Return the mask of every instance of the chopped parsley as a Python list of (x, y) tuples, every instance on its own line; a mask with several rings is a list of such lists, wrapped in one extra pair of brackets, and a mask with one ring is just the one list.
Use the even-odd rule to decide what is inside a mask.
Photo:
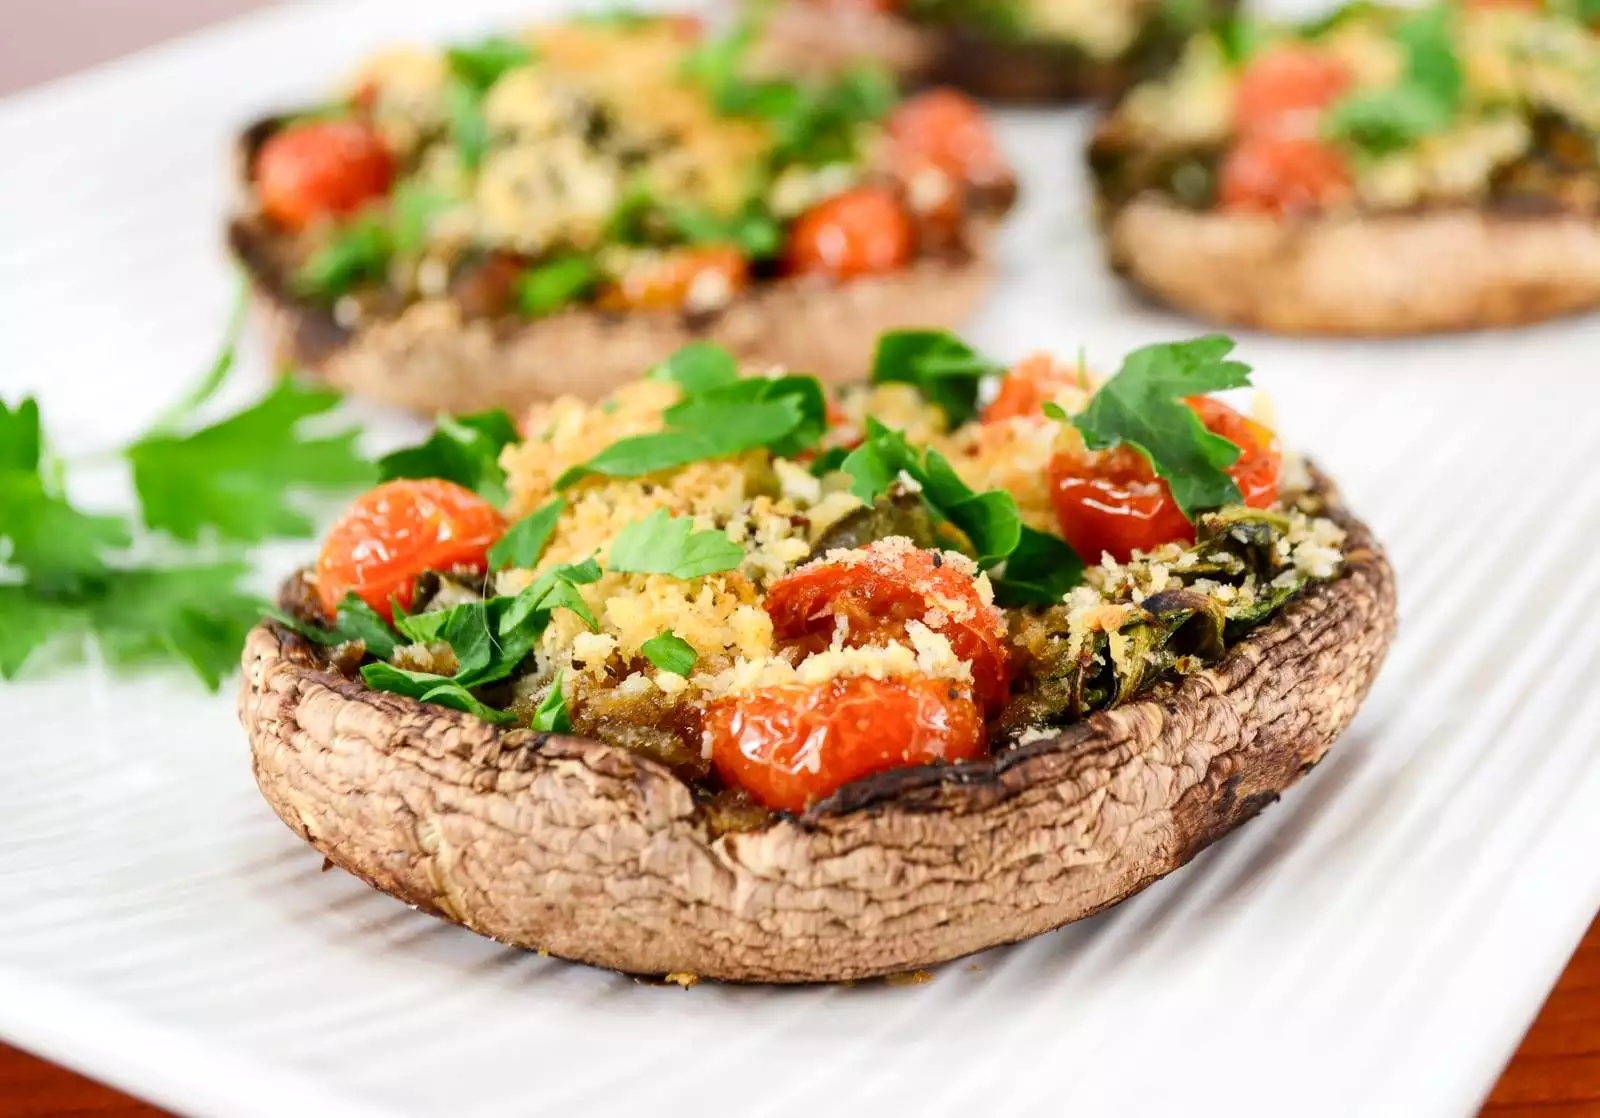
[[(1240, 491), (1225, 469), (1239, 458), (1240, 447), (1208, 430), (1183, 398), (1250, 385), (1248, 365), (1227, 358), (1234, 348), (1232, 339), (1214, 335), (1183, 342), (1147, 346), (1128, 355), (1118, 373), (1101, 386), (1084, 410), (1069, 419), (1092, 451), (1127, 444), (1146, 456), (1157, 475), (1166, 481), (1179, 508), (1192, 521), (1200, 512), (1240, 501)], [(1045, 410), (1060, 419), (1064, 414), (1051, 404)]]
[(481, 94), (491, 88), (507, 71), (531, 64), (535, 59), (528, 45), (505, 37), (492, 36), (479, 41), (451, 46), (446, 53), (446, 61), (451, 74), (469, 88)]
[(552, 679), (549, 690), (531, 720), (531, 728), (538, 731), (562, 733), (570, 733), (572, 726), (563, 690), (564, 670), (558, 670)]
[(669, 381), (678, 385), (687, 396), (726, 387), (740, 381), (738, 363), (729, 351), (712, 343), (696, 342), (684, 346), (649, 371), (648, 379)]
[(661, 671), (686, 677), (697, 663), (697, 654), (692, 646), (669, 629), (642, 643), (641, 650), (649, 662)]
[(944, 409), (952, 428), (974, 417), (980, 383), (984, 378), (1004, 372), (1002, 366), (978, 354), (955, 336), (945, 331), (910, 330), (889, 332), (879, 337), (873, 362), (872, 383), (908, 383), (917, 388), (926, 400)]
[(373, 689), (404, 695), (421, 701), (461, 711), (491, 723), (504, 725), (516, 722), (515, 716), (490, 706), (474, 696), (467, 687), (450, 677), (399, 668), (385, 661), (376, 661), (362, 666), (361, 675), (364, 682)]
[(450, 481), (472, 490), (496, 505), (503, 505), (508, 498), (505, 473), (499, 462), (500, 453), (507, 445), (520, 441), (520, 435), (508, 414), (499, 408), (460, 416), (439, 415), (434, 430), (423, 443), (389, 453), (378, 460), (379, 481), (387, 481), (399, 478), (438, 479)]
[(561, 515), (566, 509), (566, 499), (558, 497), (511, 525), (502, 538), (490, 548), (487, 556), (491, 572), (509, 568), (528, 569), (536, 565)]
[(593, 260), (580, 256), (564, 256), (530, 267), (517, 278), (515, 289), (518, 309), (529, 318), (545, 316), (583, 299), (591, 294), (602, 278), (602, 271)]
[(1021, 541), (1022, 524), (1016, 501), (1008, 491), (994, 490), (980, 493), (971, 489), (943, 456), (933, 449), (918, 450), (910, 445), (903, 435), (868, 417), (866, 440), (846, 457), (841, 467), (854, 480), (850, 492), (869, 504), (897, 483), (910, 478), (930, 512), (960, 530), (970, 543), (980, 566), (991, 567), (1011, 554)]
[(672, 517), (665, 509), (658, 509), (646, 519), (626, 525), (613, 541), (606, 567), (614, 572), (663, 574), (680, 579), (689, 579), (736, 568), (745, 558), (744, 549), (719, 530), (695, 531), (693, 517)]
[(398, 644), (394, 630), (388, 622), (362, 599), (351, 593), (338, 605), (334, 625), (330, 628), (313, 625), (291, 616), (275, 608), (266, 610), (266, 615), (302, 637), (322, 645), (336, 645), (351, 641), (361, 641), (369, 653), (380, 658), (387, 658), (392, 655)]
[(1439, 3), (1412, 13), (1399, 23), (1394, 32), (1406, 55), (1405, 71), (1400, 81), (1387, 89), (1353, 92), (1334, 104), (1323, 119), (1323, 132), (1332, 138), (1344, 140), (1368, 154), (1378, 156), (1409, 147), (1423, 136), (1448, 129), (1463, 100), (1464, 73), (1452, 43), (1453, 8)]
[(1084, 563), (1070, 545), (1060, 538), (1022, 525), (1018, 544), (1006, 559), (1002, 574), (994, 580), (996, 602), (1004, 608), (1031, 604), (1050, 605), (1061, 601), (1066, 593), (1082, 581)]

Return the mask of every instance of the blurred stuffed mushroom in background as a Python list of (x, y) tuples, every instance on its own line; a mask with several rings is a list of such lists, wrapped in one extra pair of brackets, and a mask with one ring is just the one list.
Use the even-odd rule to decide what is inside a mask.
[(762, 54), (765, 64), (794, 73), (832, 72), (865, 61), (886, 65), (906, 84), (947, 83), (987, 99), (1029, 102), (1050, 102), (1112, 93), (1171, 62), (1187, 36), (1232, 14), (1238, 0), (781, 0), (765, 19)]
[(960, 92), (935, 89), (904, 99), (887, 73), (865, 65), (806, 79), (756, 74), (747, 30), (710, 35), (694, 19), (611, 12), (446, 48), (401, 48), (371, 57), (330, 104), (260, 121), (239, 138), (239, 201), (228, 231), (280, 356), (340, 388), (421, 412), (515, 408), (568, 391), (599, 396), (694, 339), (716, 342), (753, 365), (786, 364), (829, 378), (856, 374), (882, 330), (909, 323), (957, 326), (988, 289), (990, 233), (1014, 201), (1015, 180), (981, 110)]

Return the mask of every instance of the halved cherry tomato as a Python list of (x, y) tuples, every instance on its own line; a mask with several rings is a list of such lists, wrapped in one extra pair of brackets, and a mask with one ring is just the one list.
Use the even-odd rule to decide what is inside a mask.
[(266, 215), (283, 225), (297, 230), (324, 216), (346, 214), (387, 193), (394, 176), (394, 161), (380, 137), (369, 126), (353, 120), (311, 121), (290, 126), (274, 134), (263, 145), (256, 158), (254, 172), (256, 189)]
[(1240, 137), (1271, 136), (1310, 137), (1316, 135), (1318, 114), (1349, 89), (1355, 77), (1343, 59), (1307, 44), (1284, 44), (1267, 50), (1251, 62), (1240, 78), (1235, 95), (1235, 124)]
[[(1064, 537), (1087, 562), (1095, 562), (1106, 552), (1119, 562), (1126, 562), (1134, 551), (1149, 551), (1171, 541), (1193, 542), (1195, 530), (1174, 501), (1166, 482), (1157, 478), (1147, 459), (1129, 446), (1085, 454), (1058, 453), (1049, 466), (1053, 502)], [(1269, 507), (1277, 498), (1281, 448), (1273, 432), (1217, 400), (1201, 396), (1187, 400), (1208, 429), (1241, 447), (1241, 455), (1226, 471), (1238, 487), (1244, 504), (1258, 508)]]
[(920, 621), (949, 640), (955, 655), (971, 664), (976, 698), (987, 711), (1003, 705), (1009, 688), (1009, 656), (1004, 615), (981, 599), (974, 576), (958, 571), (937, 552), (908, 548), (896, 548), (879, 541), (842, 561), (811, 563), (776, 581), (769, 591), (766, 604), (777, 640), (798, 645), (810, 653), (828, 647), (843, 623), (843, 640), (852, 648), (905, 637), (908, 621)]
[(785, 255), (787, 270), (802, 274), (824, 274), (840, 280), (899, 271), (911, 261), (915, 251), (915, 231), (907, 210), (893, 190), (876, 186), (862, 186), (829, 198), (799, 216), (791, 229)]
[(670, 250), (657, 257), (640, 262), (617, 281), (602, 288), (597, 297), (597, 304), (601, 309), (644, 311), (712, 309), (723, 305), (749, 287), (749, 262), (737, 248), (729, 245)]
[(984, 725), (978, 706), (964, 686), (943, 680), (846, 678), (815, 685), (784, 685), (712, 702), (705, 712), (704, 731), (715, 767), (725, 781), (742, 788), (770, 809), (798, 812), (853, 780), (899, 767), (976, 758), (984, 753)]
[(406, 479), (387, 482), (367, 492), (344, 512), (327, 536), (316, 565), (317, 596), (330, 616), (351, 591), (386, 618), (392, 615), (391, 598), (407, 609), (414, 595), (417, 576), (429, 570), (485, 570), (488, 550), (505, 531), (506, 521), (492, 504), (460, 485), (439, 479)]
[(1017, 418), (1045, 418), (1041, 408), (1062, 388), (1077, 380), (1077, 372), (1060, 365), (1050, 354), (1041, 352), (1026, 357), (1006, 373), (997, 395), (984, 409), (979, 419), (984, 425)]
[(1327, 144), (1317, 139), (1280, 138), (1263, 136), (1241, 140), (1226, 155), (1221, 171), (1220, 198), (1224, 210), (1282, 215), (1315, 212), (1347, 200), (1354, 190), (1351, 175), (1343, 155)]
[(889, 116), (884, 127), (893, 147), (897, 166), (914, 168), (929, 164), (961, 183), (988, 184), (1010, 177), (1011, 172), (982, 109), (971, 98), (954, 89), (940, 87), (915, 95), (902, 102)]

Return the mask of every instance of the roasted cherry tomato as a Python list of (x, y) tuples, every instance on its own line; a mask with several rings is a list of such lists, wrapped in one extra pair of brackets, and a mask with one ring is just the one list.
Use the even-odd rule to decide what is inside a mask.
[(986, 710), (994, 711), (1005, 701), (1009, 684), (1009, 661), (1004, 614), (981, 599), (974, 576), (958, 570), (939, 553), (878, 543), (844, 560), (809, 564), (776, 581), (765, 600), (777, 640), (814, 652), (829, 646), (841, 625), (845, 643), (853, 647), (905, 638), (907, 623), (916, 619), (948, 639), (955, 654), (972, 665), (975, 697)]
[(708, 310), (722, 306), (749, 287), (749, 262), (738, 249), (729, 245), (671, 250), (639, 263), (617, 281), (602, 288), (596, 302), (600, 309), (642, 311)]
[[(1156, 477), (1147, 459), (1130, 447), (1120, 447), (1104, 452), (1057, 454), (1049, 466), (1052, 499), (1064, 537), (1087, 562), (1095, 562), (1106, 552), (1119, 562), (1126, 562), (1134, 551), (1149, 551), (1171, 541), (1193, 542), (1194, 530), (1173, 499), (1166, 483)], [(1227, 471), (1239, 488), (1244, 505), (1259, 508), (1269, 507), (1277, 498), (1282, 451), (1273, 432), (1222, 403), (1202, 396), (1188, 400), (1207, 428), (1240, 446), (1241, 455)]]
[(351, 591), (386, 618), (392, 615), (391, 599), (408, 609), (418, 576), (429, 570), (486, 569), (488, 548), (503, 535), (507, 523), (493, 505), (473, 492), (451, 482), (435, 479), (389, 481), (367, 492), (345, 511), (327, 535), (316, 568), (317, 592), (329, 616)]
[(850, 782), (872, 774), (904, 766), (977, 758), (984, 753), (984, 722), (978, 707), (965, 686), (942, 680), (846, 678), (815, 685), (784, 685), (712, 702), (705, 712), (704, 731), (715, 767), (725, 781), (742, 788), (770, 809), (798, 812)]
[(785, 254), (787, 270), (798, 274), (823, 274), (839, 280), (895, 272), (909, 264), (915, 252), (915, 232), (909, 213), (894, 191), (883, 187), (862, 186), (825, 200), (801, 215), (791, 228)]
[(255, 186), (263, 209), (270, 218), (292, 229), (303, 228), (322, 216), (346, 214), (387, 193), (394, 176), (394, 161), (380, 137), (368, 126), (353, 120), (311, 121), (291, 126), (272, 135), (261, 147), (255, 162)]
[(1025, 358), (1006, 373), (996, 397), (982, 411), (980, 421), (987, 424), (1018, 418), (1045, 418), (1041, 408), (1054, 397), (1057, 392), (1077, 379), (1077, 372), (1060, 365), (1050, 354), (1038, 353)]
[(1307, 44), (1286, 44), (1269, 49), (1251, 62), (1240, 78), (1235, 95), (1235, 124), (1241, 137), (1267, 136), (1315, 137), (1320, 113), (1350, 88), (1354, 74), (1342, 59)]
[(914, 168), (929, 164), (959, 182), (987, 185), (1010, 177), (1010, 170), (981, 108), (967, 95), (950, 88), (936, 88), (910, 97), (893, 110), (885, 125), (898, 165)]
[(1221, 172), (1220, 197), (1224, 210), (1282, 215), (1315, 212), (1349, 199), (1354, 186), (1345, 160), (1339, 152), (1321, 140), (1262, 137), (1242, 139), (1225, 157)]

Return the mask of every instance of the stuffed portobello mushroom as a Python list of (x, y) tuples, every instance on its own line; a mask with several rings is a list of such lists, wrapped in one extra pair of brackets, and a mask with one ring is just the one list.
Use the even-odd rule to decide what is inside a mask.
[(990, 282), (986, 242), (1015, 195), (1015, 181), (977, 106), (950, 90), (903, 101), (884, 73), (862, 66), (814, 80), (751, 77), (743, 34), (708, 37), (693, 20), (614, 14), (438, 50), (400, 49), (367, 60), (333, 104), (260, 122), (242, 136), (237, 157), (240, 203), (230, 227), (230, 246), (248, 273), (280, 355), (344, 389), (423, 412), (513, 408), (568, 392), (601, 395), (695, 338), (716, 341), (754, 365), (789, 363), (827, 377), (856, 375), (879, 332), (908, 321), (954, 325), (972, 309)]
[(530, 408), (515, 425), (498, 413), (461, 417), (383, 462), (386, 481), (351, 506), (246, 645), (240, 707), (261, 792), (289, 827), (338, 865), (417, 907), (501, 941), (627, 972), (775, 982), (844, 980), (912, 969), (1040, 933), (1099, 910), (1145, 887), (1254, 814), (1318, 762), (1352, 717), (1378, 670), (1395, 627), (1393, 578), (1382, 549), (1320, 474), (1282, 447), (1272, 430), (1206, 393), (1249, 383), (1223, 338), (1140, 349), (1105, 383), (1041, 354), (1005, 370), (942, 332), (904, 332), (881, 340), (871, 384), (831, 390), (807, 375), (741, 376), (730, 352), (698, 343), (595, 404), (568, 396)]
[(1132, 282), (1155, 297), (1206, 318), (1288, 333), (1389, 335), (1519, 324), (1600, 306), (1600, 44), (1591, 7), (1557, 0), (1512, 3), (1481, 0), (1409, 9), (1354, 3), (1313, 25), (1289, 27), (1242, 20), (1194, 38), (1171, 74), (1132, 89), (1100, 124), (1089, 154), (1110, 262)]
[(906, 84), (948, 83), (987, 98), (1017, 102), (1050, 102), (1117, 92), (1138, 76), (1170, 64), (1188, 34), (1231, 13), (1237, 0), (783, 0), (767, 16), (762, 56), (769, 65), (789, 72), (826, 73), (871, 60), (888, 67)]

